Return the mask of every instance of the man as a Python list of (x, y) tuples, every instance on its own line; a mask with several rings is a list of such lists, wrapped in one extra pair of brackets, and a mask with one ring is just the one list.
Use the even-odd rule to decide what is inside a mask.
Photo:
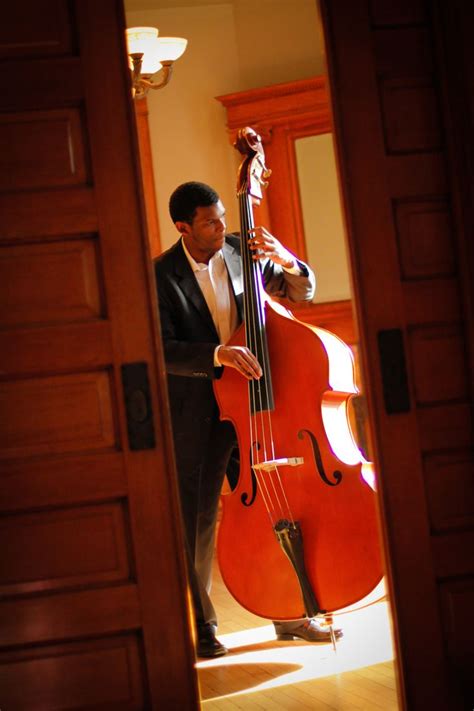
[[(240, 237), (226, 234), (225, 209), (217, 193), (204, 183), (189, 182), (181, 185), (171, 195), (169, 206), (171, 218), (182, 238), (156, 260), (155, 269), (163, 343), (168, 379), (168, 386), (181, 504), (185, 533), (187, 563), (197, 629), (197, 656), (212, 657), (224, 654), (228, 651), (216, 638), (217, 619), (209, 595), (216, 523), (220, 491), (229, 461), (236, 446), (235, 432), (231, 423), (220, 419), (212, 384), (213, 379), (221, 377), (223, 367), (236, 368), (246, 379), (259, 378), (263, 373), (256, 358), (247, 347), (224, 345), (242, 319), (242, 264), (240, 256)], [(256, 259), (261, 261), (266, 293), (287, 297), (294, 301), (310, 300), (314, 294), (315, 278), (310, 269), (293, 255), (262, 226), (251, 230), (250, 246)], [(297, 637), (314, 642), (330, 641), (330, 634), (313, 620), (301, 620), (275, 624), (277, 636), (282, 639)]]

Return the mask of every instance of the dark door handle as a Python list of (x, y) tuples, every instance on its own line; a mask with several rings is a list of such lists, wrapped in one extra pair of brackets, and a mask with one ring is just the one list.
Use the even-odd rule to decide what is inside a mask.
[(387, 414), (396, 414), (410, 411), (410, 399), (402, 331), (398, 329), (380, 330), (377, 335), (385, 407)]
[(155, 439), (153, 414), (150, 393), (147, 363), (143, 362), (128, 363), (121, 366), (121, 374), (126, 412), (129, 447), (133, 451), (155, 448), (156, 444)]

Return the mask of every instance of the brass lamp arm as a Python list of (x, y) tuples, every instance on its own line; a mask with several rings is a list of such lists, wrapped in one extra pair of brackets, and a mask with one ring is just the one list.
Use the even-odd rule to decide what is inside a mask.
[(160, 89), (167, 85), (171, 78), (173, 61), (165, 60), (161, 60), (162, 68), (159, 72), (160, 76), (160, 81), (156, 82), (150, 80), (150, 77), (155, 75), (142, 75), (141, 70), (143, 57), (143, 53), (132, 53), (130, 56), (133, 62), (132, 77), (133, 89), (135, 98), (141, 98), (145, 96), (149, 89)]

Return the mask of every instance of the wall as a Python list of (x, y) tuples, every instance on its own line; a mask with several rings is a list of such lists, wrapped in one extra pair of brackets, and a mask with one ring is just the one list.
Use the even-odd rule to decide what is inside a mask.
[[(148, 94), (151, 139), (162, 247), (166, 248), (176, 240), (176, 233), (168, 215), (167, 206), (169, 195), (178, 184), (187, 180), (202, 180), (217, 188), (227, 209), (229, 230), (239, 229), (239, 221), (235, 194), (236, 172), (239, 156), (229, 143), (227, 136), (225, 110), (214, 97), (224, 94), (314, 76), (324, 72), (324, 58), (316, 0), (262, 0), (255, 2), (244, 0), (218, 4), (164, 7), (165, 2), (156, 0), (158, 7), (151, 9), (137, 10), (140, 0), (129, 1), (126, 6), (128, 26), (149, 25), (158, 27), (162, 36), (176, 35), (188, 38), (188, 49), (176, 64), (170, 86)], [(317, 299), (328, 301), (349, 296), (348, 279), (345, 264), (337, 266), (335, 280), (327, 273), (324, 280), (338, 288), (323, 292)], [(325, 147), (324, 158), (318, 157), (318, 183), (323, 184), (327, 161), (328, 176), (334, 181), (334, 159)], [(323, 253), (324, 245), (314, 244), (308, 248), (313, 268), (321, 271), (316, 258)], [(331, 235), (331, 245), (336, 238), (344, 254), (341, 227), (336, 225), (338, 232)], [(319, 230), (310, 229), (314, 239), (328, 243), (326, 235)], [(317, 184), (310, 177), (310, 187), (305, 190), (309, 196)], [(311, 158), (305, 160), (305, 172), (311, 174)], [(337, 260), (323, 263), (332, 270)], [(277, 235), (284, 241), (284, 235)]]
[(224, 110), (214, 97), (236, 87), (239, 81), (236, 38), (232, 5), (224, 4), (210, 7), (191, 7), (127, 13), (128, 26), (150, 25), (158, 27), (162, 36), (182, 36), (188, 39), (188, 49), (175, 65), (171, 82), (165, 89), (149, 92), (148, 98), (150, 131), (162, 247), (167, 248), (176, 238), (176, 232), (168, 215), (167, 205), (170, 194), (177, 185), (188, 180), (200, 180), (217, 187), (228, 209), (230, 226), (234, 229), (238, 219), (234, 194), (235, 173), (233, 152), (227, 141)]

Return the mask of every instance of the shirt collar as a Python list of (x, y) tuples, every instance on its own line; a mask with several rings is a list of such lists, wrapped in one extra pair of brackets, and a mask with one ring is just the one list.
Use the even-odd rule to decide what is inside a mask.
[[(203, 271), (209, 268), (209, 264), (201, 263), (197, 262), (192, 256), (188, 250), (185, 244), (183, 237), (181, 237), (181, 242), (184, 252), (193, 272)], [(223, 259), (222, 249), (220, 250), (215, 254), (214, 254), (210, 261), (219, 260)]]

